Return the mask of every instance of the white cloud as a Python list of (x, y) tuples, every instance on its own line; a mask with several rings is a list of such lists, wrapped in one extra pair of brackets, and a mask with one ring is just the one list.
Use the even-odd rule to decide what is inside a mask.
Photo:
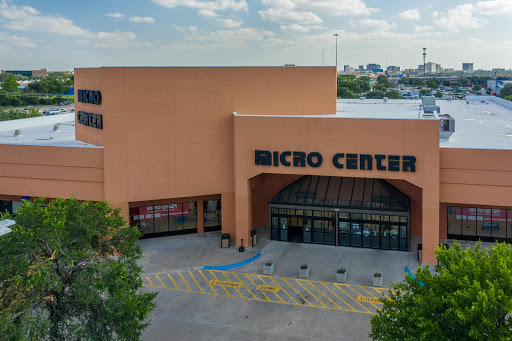
[(218, 15), (215, 11), (208, 9), (202, 9), (198, 11), (198, 14), (204, 17), (217, 17)]
[(281, 30), (285, 32), (299, 32), (297, 33), (304, 32), (309, 32), (309, 28), (298, 24), (293, 24), (289, 25), (280, 25)]
[(249, 41), (259, 41), (269, 37), (273, 37), (276, 35), (274, 33), (266, 30), (257, 29), (253, 28), (244, 28), (236, 30), (220, 30), (215, 32), (211, 32), (209, 35), (202, 36), (202, 40), (228, 41), (242, 42)]
[(477, 12), (482, 15), (494, 15), (506, 13), (512, 13), (512, 4), (510, 0), (492, 0), (488, 1), (478, 1), (475, 5)]
[(136, 35), (132, 32), (114, 31), (116, 32), (99, 32), (95, 35), (96, 39), (95, 46), (97, 47), (120, 48), (129, 46), (128, 42), (132, 41), (136, 39)]
[(144, 17), (132, 16), (134, 17), (130, 17), (129, 20), (130, 22), (139, 23), (154, 23), (155, 21), (156, 20), (151, 17)]
[(475, 11), (475, 6), (472, 4), (464, 4), (456, 6), (455, 8), (448, 9), (448, 13), (442, 13), (438, 14), (434, 13), (435, 18), (434, 22), (438, 25), (452, 30), (457, 31), (461, 28), (479, 28), (487, 24), (487, 20), (483, 19), (473, 16), (473, 12)]
[(241, 27), (244, 23), (243, 21), (237, 21), (229, 19), (218, 19), (224, 27), (229, 28), (237, 28)]
[(179, 7), (186, 7), (199, 9), (199, 14), (206, 17), (214, 17), (218, 15), (214, 12), (221, 10), (248, 11), (248, 6), (245, 0), (153, 0), (153, 2), (162, 6), (170, 8)]
[(28, 6), (24, 6), (20, 7), (15, 5), (10, 5), (3, 0), (0, 4), (0, 16), (6, 20), (2, 27), (12, 30), (41, 32), (40, 31), (55, 33), (60, 35), (77, 36), (82, 36), (86, 35), (90, 32), (79, 27), (70, 20), (60, 16), (43, 15), (37, 10)]
[(321, 23), (322, 21), (319, 16), (311, 12), (299, 11), (292, 11), (282, 8), (275, 9), (271, 8), (263, 11), (258, 12), (262, 18), (264, 20), (282, 22), (294, 22), (292, 21), (300, 22), (304, 24)]
[[(377, 28), (377, 29), (386, 31), (389, 30), (393, 29), (397, 27), (396, 23), (391, 23), (391, 24), (384, 20), (370, 19), (362, 19), (357, 22), (357, 24), (364, 26)], [(352, 22), (350, 26), (357, 26), (356, 24)]]
[(419, 26), (414, 26), (413, 29), (415, 32), (420, 32), (432, 30), (434, 28), (433, 26), (423, 25), (417, 25)]
[(36, 47), (37, 45), (30, 40), (30, 39), (13, 35), (11, 36), (4, 32), (0, 32), (0, 42), (6, 42), (10, 45), (11, 45), (19, 47)]
[(292, 21), (299, 22), (303, 24), (314, 23), (318, 23), (322, 22), (318, 14), (335, 15), (367, 15), (380, 11), (377, 9), (367, 7), (363, 1), (359, 0), (262, 0), (263, 4), (269, 8), (258, 12), (263, 20), (282, 22), (288, 22)]
[(125, 16), (124, 14), (118, 13), (108, 13), (104, 15), (111, 18), (124, 18)]
[(416, 9), (410, 9), (399, 13), (399, 17), (409, 20), (419, 20), (420, 18), (420, 14), (418, 10)]

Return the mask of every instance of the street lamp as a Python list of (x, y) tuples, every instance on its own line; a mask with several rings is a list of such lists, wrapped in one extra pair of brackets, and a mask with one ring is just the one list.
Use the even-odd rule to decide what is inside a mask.
[(426, 56), (426, 48), (423, 48), (423, 52), (424, 66), (424, 78), (426, 78), (426, 62), (425, 64)]
[(336, 38), (336, 71), (337, 73), (338, 59), (338, 55), (337, 42), (339, 34), (337, 33), (334, 34), (334, 35)]

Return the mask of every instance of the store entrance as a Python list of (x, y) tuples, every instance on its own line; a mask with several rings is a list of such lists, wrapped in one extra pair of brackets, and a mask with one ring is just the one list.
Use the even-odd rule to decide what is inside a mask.
[[(383, 180), (305, 176), (284, 190), (269, 203), (270, 209), (271, 239), (290, 242), (320, 244), (404, 251), (408, 251), (409, 227), (409, 198)], [(321, 199), (315, 198), (316, 194), (308, 192), (313, 185), (314, 190), (322, 189)], [(365, 202), (365, 193), (369, 193), (368, 202)], [(333, 191), (330, 186), (335, 186), (340, 192)], [(360, 192), (361, 198), (353, 196)], [(342, 187), (348, 192), (342, 193)], [(302, 189), (307, 192), (301, 193)]]

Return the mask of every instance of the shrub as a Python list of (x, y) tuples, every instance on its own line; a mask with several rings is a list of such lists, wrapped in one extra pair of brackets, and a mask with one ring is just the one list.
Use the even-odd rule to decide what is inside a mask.
[(265, 266), (270, 266), (274, 264), (271, 262), (267, 262), (266, 261)]
[(300, 269), (308, 269), (308, 265), (306, 264), (304, 264), (300, 266)]
[(337, 270), (337, 273), (343, 274), (347, 271), (346, 270), (345, 268), (341, 268)]
[(380, 273), (374, 273), (374, 277), (382, 277), (382, 274)]

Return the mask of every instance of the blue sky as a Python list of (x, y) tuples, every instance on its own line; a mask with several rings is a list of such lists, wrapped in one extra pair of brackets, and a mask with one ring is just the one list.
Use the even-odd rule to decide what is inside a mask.
[(115, 66), (229, 66), (282, 65), (289, 62), (298, 65), (322, 65), (324, 55), (325, 65), (335, 65), (335, 42), (334, 33), (338, 33), (338, 64), (341, 69), (344, 64), (354, 66), (376, 63), (415, 69), (422, 61), (422, 48), (427, 47), (427, 61), (437, 62), (446, 68), (461, 69), (462, 62), (473, 62), (475, 69), (498, 67), (512, 68), (512, 0), (310, 0), (101, 0), (78, 1), (46, 0), (0, 0), (0, 69), (32, 69), (67, 70), (76, 67)]

